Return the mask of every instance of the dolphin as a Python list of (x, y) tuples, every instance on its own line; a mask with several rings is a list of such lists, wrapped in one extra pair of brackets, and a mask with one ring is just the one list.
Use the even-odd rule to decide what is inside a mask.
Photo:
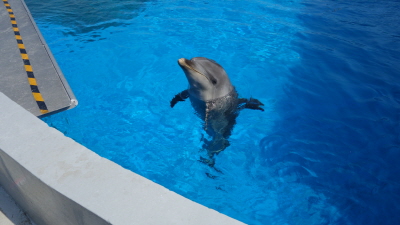
[(174, 96), (170, 103), (171, 109), (180, 101), (184, 101), (189, 98), (196, 113), (204, 122), (204, 129), (211, 138), (211, 141), (203, 138), (204, 143), (203, 148), (207, 150), (209, 159), (201, 158), (201, 161), (213, 167), (215, 163), (214, 156), (222, 151), (230, 145), (228, 140), (237, 118), (240, 110), (245, 108), (264, 111), (262, 103), (258, 100), (253, 98), (247, 99), (239, 97), (226, 72), (223, 67), (213, 60), (203, 57), (195, 57), (189, 60), (181, 57), (177, 62), (185, 74), (189, 84), (187, 89)]

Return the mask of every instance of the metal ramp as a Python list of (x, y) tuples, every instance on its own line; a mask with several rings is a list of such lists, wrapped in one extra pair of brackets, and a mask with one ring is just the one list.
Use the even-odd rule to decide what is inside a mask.
[(73, 93), (56, 62), (51, 52), (34, 21), (26, 5), (23, 0), (0, 0), (0, 91), (17, 103), (36, 116), (41, 117), (49, 115), (75, 107), (78, 103)]

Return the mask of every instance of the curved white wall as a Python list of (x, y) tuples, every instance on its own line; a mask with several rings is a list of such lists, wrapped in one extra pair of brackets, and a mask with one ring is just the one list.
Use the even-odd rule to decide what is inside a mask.
[(31, 114), (4, 95), (0, 93), (0, 146), (0, 184), (29, 215), (37, 225), (76, 225), (85, 224), (94, 225), (113, 224), (117, 225), (144, 224), (208, 224), (228, 225), (243, 224), (238, 221), (189, 200), (106, 159), (101, 157), (59, 132)]

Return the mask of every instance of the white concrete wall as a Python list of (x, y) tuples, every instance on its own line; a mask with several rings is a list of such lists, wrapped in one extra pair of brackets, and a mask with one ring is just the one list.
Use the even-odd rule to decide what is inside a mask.
[(233, 225), (242, 223), (187, 199), (108, 160), (97, 155), (46, 124), (0, 93), (0, 157), (0, 184), (28, 214), (37, 225), (70, 225), (91, 224), (96, 225), (111, 224), (120, 225), (143, 224), (204, 224)]

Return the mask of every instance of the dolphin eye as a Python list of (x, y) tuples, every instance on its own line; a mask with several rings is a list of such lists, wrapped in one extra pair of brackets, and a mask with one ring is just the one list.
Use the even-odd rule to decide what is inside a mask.
[(217, 80), (214, 78), (212, 78), (210, 79), (213, 85), (217, 84)]

